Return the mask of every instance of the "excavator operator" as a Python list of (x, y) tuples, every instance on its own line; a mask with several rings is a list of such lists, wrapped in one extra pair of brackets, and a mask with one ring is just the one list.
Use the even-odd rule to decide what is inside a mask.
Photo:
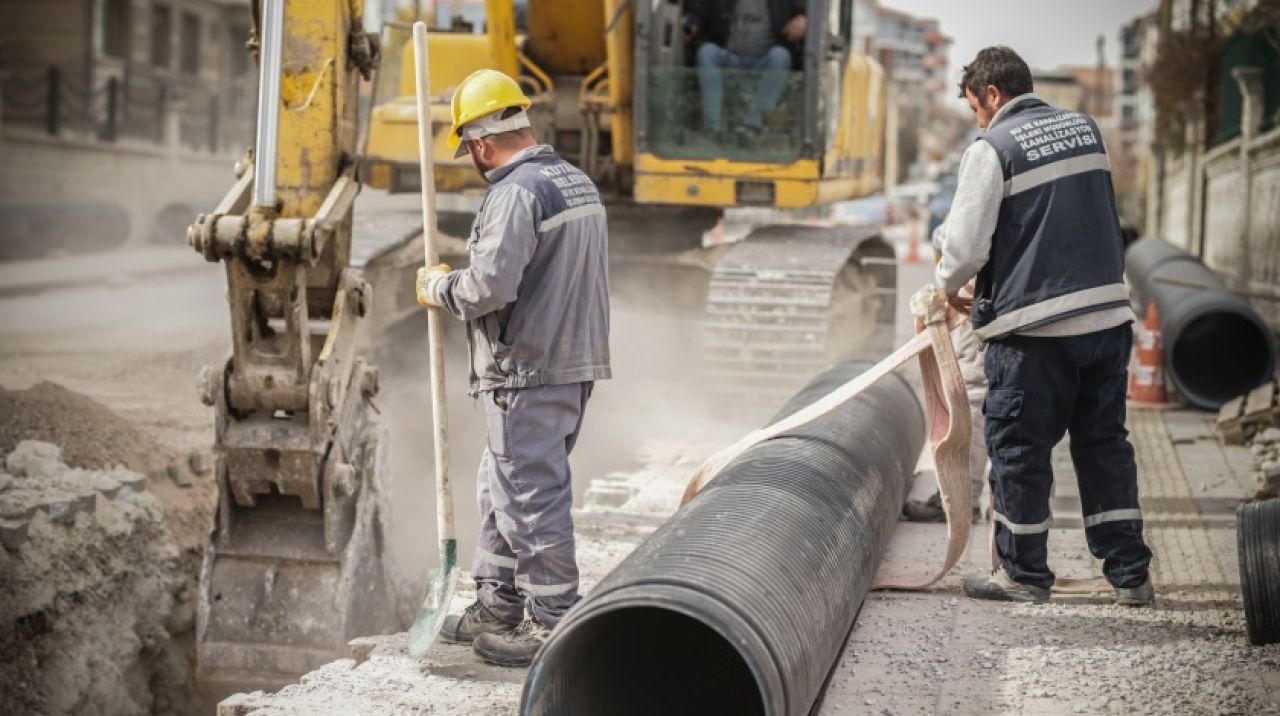
[(753, 98), (741, 123), (741, 129), (750, 134), (764, 132), (763, 114), (778, 105), (786, 85), (787, 78), (802, 47), (807, 27), (806, 0), (693, 0), (689, 5), (683, 24), (686, 41), (692, 43), (700, 88), (703, 130), (708, 133), (721, 132), (724, 86), (723, 69), (758, 71), (760, 75)]

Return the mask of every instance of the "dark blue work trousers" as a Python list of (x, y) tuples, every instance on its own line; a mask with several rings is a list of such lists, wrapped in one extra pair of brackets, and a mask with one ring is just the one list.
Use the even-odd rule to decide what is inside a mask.
[(1134, 452), (1125, 426), (1127, 367), (1133, 340), (1132, 326), (1128, 324), (1093, 333), (1066, 337), (1034, 337), (1015, 335), (987, 343), (984, 365), (990, 388), (984, 404), (985, 432), (990, 460), (997, 551), (1004, 568), (1015, 581), (1050, 588), (1055, 578), (1047, 562), (1047, 538), (1051, 521), (1050, 500), (1053, 479), (1050, 451), (1069, 433), (1071, 456), (1077, 475), (1087, 541), (1092, 554), (1103, 561), (1104, 576), (1115, 587), (1137, 587), (1147, 579), (1151, 553), (1143, 539)]

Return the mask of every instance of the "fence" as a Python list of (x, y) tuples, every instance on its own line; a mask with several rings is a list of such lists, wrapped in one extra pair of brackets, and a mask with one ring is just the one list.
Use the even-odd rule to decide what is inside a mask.
[(1160, 235), (1176, 245), (1202, 258), (1208, 266), (1228, 278), (1236, 287), (1256, 295), (1254, 306), (1273, 329), (1280, 331), (1280, 241), (1275, 240), (1280, 234), (1280, 127), (1255, 138), (1243, 152), (1239, 136), (1203, 155), (1194, 164), (1185, 157), (1166, 163), (1163, 187)]
[[(217, 95), (170, 85), (156, 78), (129, 79), (112, 76), (95, 83), (86, 83), (81, 75), (57, 66), (36, 67), (6, 69), (0, 91), (3, 123), (35, 128), (53, 136), (73, 136), (107, 142), (126, 140), (156, 143), (175, 141), (188, 148), (213, 152), (236, 151), (251, 144), (253, 137), (253, 113), (240, 96), (245, 88), (234, 88), (237, 94), (229, 103)], [(168, 138), (170, 127), (171, 115), (176, 117), (177, 137)], [(235, 109), (234, 114), (224, 109), (229, 105)]]

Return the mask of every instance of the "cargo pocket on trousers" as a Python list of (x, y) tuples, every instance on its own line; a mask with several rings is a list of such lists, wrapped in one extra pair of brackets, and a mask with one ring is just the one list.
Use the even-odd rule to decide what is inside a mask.
[(1014, 457), (1025, 452), (1019, 424), (1023, 405), (1024, 391), (1010, 388), (997, 388), (989, 390), (984, 400), (983, 411), (985, 419), (988, 447), (990, 451), (1008, 457)]
[(507, 457), (507, 430), (506, 421), (509, 396), (501, 389), (495, 389), (485, 394), (485, 403), (487, 442), (490, 452), (497, 456)]

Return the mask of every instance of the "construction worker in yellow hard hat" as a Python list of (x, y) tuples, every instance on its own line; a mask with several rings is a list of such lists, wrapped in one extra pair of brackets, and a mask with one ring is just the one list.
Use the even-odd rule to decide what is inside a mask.
[(595, 381), (610, 378), (606, 215), (598, 190), (588, 176), (535, 139), (525, 110), (532, 105), (514, 80), (494, 70), (480, 70), (464, 80), (453, 95), (449, 145), (468, 155), (490, 187), (469, 233), (470, 265), (456, 272), (443, 265), (419, 270), (417, 299), (467, 322), (471, 355), (470, 393), (483, 402), (488, 437), (477, 476), (481, 526), (472, 568), (477, 585), (477, 602), (443, 622), (441, 639), (468, 644), (486, 661), (507, 666), (527, 666), (549, 633), (579, 599), (572, 516), (572, 486), (569, 461)]
[[(456, 149), (455, 158), (460, 157), (467, 152), (463, 134), (464, 126), (488, 116), (497, 115), (484, 126), (475, 127), (469, 140), (492, 134), (498, 134), (530, 126), (525, 112), (532, 104), (531, 100), (525, 95), (515, 80), (500, 71), (489, 69), (481, 69), (471, 74), (458, 85), (451, 100), (451, 115), (452, 123), (447, 140), (447, 147)], [(518, 108), (519, 112), (506, 112)]]

